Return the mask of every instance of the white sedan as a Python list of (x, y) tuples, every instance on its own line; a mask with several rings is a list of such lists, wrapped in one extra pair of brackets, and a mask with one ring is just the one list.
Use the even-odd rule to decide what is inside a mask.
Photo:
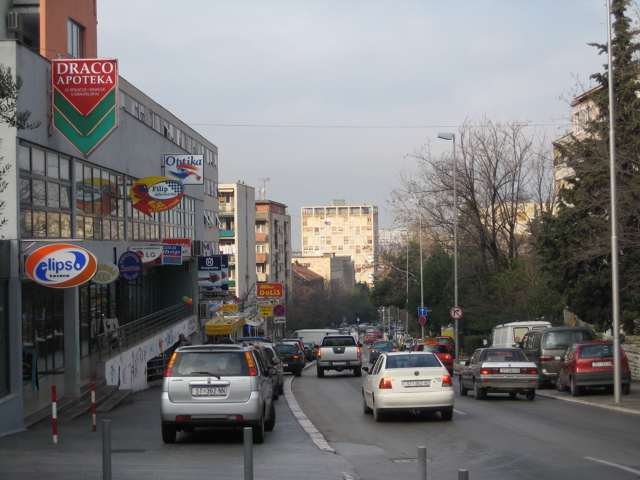
[(391, 352), (381, 354), (372, 368), (364, 367), (363, 370), (369, 374), (364, 381), (362, 391), (364, 413), (373, 413), (375, 421), (382, 421), (387, 414), (398, 413), (419, 413), (431, 411), (439, 411), (443, 420), (451, 420), (453, 415), (454, 397), (453, 381), (447, 370), (433, 353), (427, 352)]

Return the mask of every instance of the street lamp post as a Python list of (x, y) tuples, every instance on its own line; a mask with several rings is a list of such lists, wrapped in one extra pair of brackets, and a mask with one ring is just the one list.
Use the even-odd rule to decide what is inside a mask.
[[(438, 139), (452, 140), (453, 150), (453, 170), (452, 174), (453, 178), (453, 200), (454, 222), (454, 307), (458, 308), (458, 277), (457, 230), (457, 177), (457, 165), (455, 145), (455, 133), (438, 133)], [(455, 357), (458, 362), (459, 360), (459, 353), (458, 322), (457, 316), (454, 320), (454, 329)]]

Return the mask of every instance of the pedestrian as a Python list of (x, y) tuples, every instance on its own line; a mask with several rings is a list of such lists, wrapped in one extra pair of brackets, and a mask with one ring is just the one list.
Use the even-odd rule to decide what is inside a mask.
[(184, 334), (180, 334), (177, 341), (173, 344), (170, 350), (172, 355), (178, 347), (179, 348), (182, 344), (190, 344), (186, 338)]
[(229, 335), (224, 335), (220, 342), (220, 344), (234, 344), (233, 340), (230, 339)]

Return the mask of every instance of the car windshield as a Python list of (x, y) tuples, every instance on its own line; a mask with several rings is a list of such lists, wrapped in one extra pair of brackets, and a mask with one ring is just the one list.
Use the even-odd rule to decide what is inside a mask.
[(205, 375), (228, 376), (237, 376), (248, 375), (248, 370), (246, 358), (244, 352), (185, 352), (177, 356), (172, 369), (172, 376), (177, 375)]
[(452, 344), (453, 342), (454, 341), (450, 338), (446, 337), (447, 338), (438, 338), (437, 341), (438, 343), (443, 344)]
[(529, 361), (524, 354), (520, 349), (487, 349), (482, 352), (480, 359), (481, 361), (496, 362), (504, 362), (525, 361)]
[(565, 349), (574, 343), (577, 343), (591, 340), (591, 337), (588, 331), (582, 330), (576, 331), (563, 331), (549, 332), (544, 340), (542, 348), (547, 349)]
[(283, 344), (281, 345), (277, 345), (277, 347), (276, 347), (280, 353), (294, 354), (297, 353), (297, 348), (293, 345)]
[(392, 348), (394, 347), (392, 342), (388, 341), (378, 341), (373, 344), (372, 348)]
[(431, 354), (409, 354), (405, 355), (388, 356), (386, 363), (386, 368), (389, 369), (410, 368), (419, 367), (441, 367), (441, 365), (437, 358)]
[(425, 344), (427, 345), (421, 345), (421, 351), (431, 352), (434, 353), (448, 353), (447, 347), (444, 345)]

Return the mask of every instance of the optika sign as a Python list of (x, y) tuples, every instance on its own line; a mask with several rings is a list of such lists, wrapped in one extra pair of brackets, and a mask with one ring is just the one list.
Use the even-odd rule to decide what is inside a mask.
[(67, 244), (58, 244), (41, 247), (29, 255), (25, 264), (26, 271), (30, 278), (39, 284), (54, 288), (67, 288), (80, 285), (90, 280), (96, 272), (98, 263), (96, 257), (90, 252), (80, 247)]

